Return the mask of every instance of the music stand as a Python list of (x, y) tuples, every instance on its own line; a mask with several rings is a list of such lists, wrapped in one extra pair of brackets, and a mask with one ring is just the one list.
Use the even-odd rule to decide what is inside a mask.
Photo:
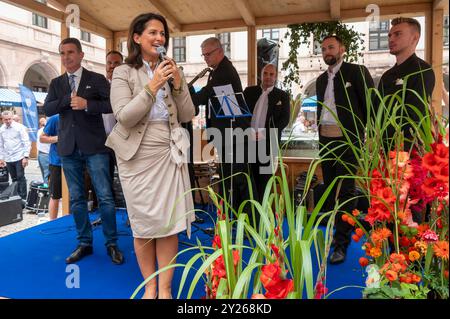
[[(234, 152), (233, 137), (233, 124), (237, 118), (252, 117), (252, 114), (249, 109), (242, 92), (234, 93), (231, 84), (223, 86), (215, 87), (214, 88), (216, 95), (208, 100), (209, 118), (211, 117), (211, 110), (212, 110), (216, 118), (223, 119), (230, 119), (230, 128), (231, 166), (231, 177), (233, 174)], [(233, 208), (233, 176), (230, 179), (230, 203)], [(222, 158), (225, 158), (224, 153)]]

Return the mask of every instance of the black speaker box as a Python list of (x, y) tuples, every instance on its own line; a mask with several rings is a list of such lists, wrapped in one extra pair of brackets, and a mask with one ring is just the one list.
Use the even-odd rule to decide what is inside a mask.
[(22, 221), (23, 220), (22, 209), (22, 200), (20, 196), (13, 196), (6, 199), (0, 201), (0, 226), (2, 226)]

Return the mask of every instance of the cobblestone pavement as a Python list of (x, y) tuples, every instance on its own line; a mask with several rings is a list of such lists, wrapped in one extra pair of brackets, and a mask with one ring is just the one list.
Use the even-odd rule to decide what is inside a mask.
[[(34, 226), (38, 224), (38, 218), (37, 214), (24, 208), (23, 213), (23, 220), (19, 222), (3, 226), (0, 226), (0, 238)], [(38, 164), (37, 159), (30, 159), (29, 164), (26, 168), (25, 172), (27, 183), (27, 190), (29, 190), (29, 186), (31, 181), (42, 181), (42, 176)]]

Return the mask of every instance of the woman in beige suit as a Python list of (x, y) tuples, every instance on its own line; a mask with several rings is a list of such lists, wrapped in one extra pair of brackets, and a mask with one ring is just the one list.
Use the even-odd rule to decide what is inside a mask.
[[(142, 275), (147, 278), (156, 271), (156, 263), (160, 269), (170, 264), (178, 251), (178, 233), (187, 230), (190, 235), (190, 223), (194, 220), (192, 196), (183, 194), (191, 188), (187, 166), (189, 139), (179, 122), (190, 122), (194, 115), (194, 109), (182, 71), (178, 69), (174, 61), (168, 58), (161, 59), (156, 48), (163, 46), (167, 48), (169, 39), (169, 30), (165, 19), (160, 15), (149, 13), (140, 15), (134, 19), (129, 28), (128, 45), (129, 55), (124, 65), (115, 68), (111, 86), (111, 103), (117, 122), (105, 144), (114, 150), (117, 158), (118, 167), (134, 239), (135, 252)], [(171, 298), (172, 269), (159, 274), (158, 283), (153, 279), (147, 283), (143, 298)]]

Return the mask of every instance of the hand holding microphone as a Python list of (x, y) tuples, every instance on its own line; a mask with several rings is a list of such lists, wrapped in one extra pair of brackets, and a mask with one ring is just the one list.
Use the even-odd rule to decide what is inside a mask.
[(170, 61), (172, 74), (168, 81), (172, 83), (175, 89), (179, 89), (181, 85), (181, 75), (175, 61), (167, 56), (166, 50), (164, 46), (160, 46), (156, 48), (158, 53), (159, 53), (160, 59), (162, 61)]

